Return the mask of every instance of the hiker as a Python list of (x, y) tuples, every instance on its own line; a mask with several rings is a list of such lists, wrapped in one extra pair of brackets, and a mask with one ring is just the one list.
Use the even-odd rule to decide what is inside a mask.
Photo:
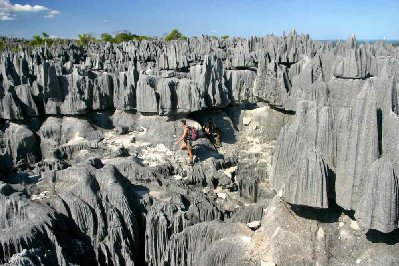
[(179, 139), (175, 144), (178, 145), (182, 140), (183, 142), (183, 143), (181, 147), (182, 150), (186, 150), (188, 151), (189, 159), (189, 165), (193, 166), (193, 156), (192, 139), (191, 128), (187, 125), (186, 120), (181, 120), (181, 125), (184, 129), (183, 133)]
[(202, 129), (205, 135), (211, 142), (215, 147), (216, 148), (220, 148), (221, 146), (221, 137), (222, 133), (220, 129), (216, 127), (211, 118), (209, 118), (208, 121), (208, 123), (204, 125)]

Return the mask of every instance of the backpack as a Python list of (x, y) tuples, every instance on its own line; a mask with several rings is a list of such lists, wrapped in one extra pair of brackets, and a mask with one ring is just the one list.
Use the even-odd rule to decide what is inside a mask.
[(190, 128), (190, 132), (191, 138), (192, 141), (196, 141), (198, 138), (198, 129), (194, 128)]

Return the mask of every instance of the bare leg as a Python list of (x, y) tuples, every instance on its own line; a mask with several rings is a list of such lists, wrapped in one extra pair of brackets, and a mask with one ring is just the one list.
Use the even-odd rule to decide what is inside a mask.
[(188, 150), (190, 163), (193, 163), (193, 149), (190, 147), (188, 147), (187, 150)]
[(182, 147), (181, 145), (181, 150), (183, 150), (187, 149), (187, 144), (183, 142)]
[(183, 143), (181, 147), (181, 150), (187, 150), (189, 157), (190, 163), (193, 163), (193, 151), (192, 147), (187, 144), (188, 143)]

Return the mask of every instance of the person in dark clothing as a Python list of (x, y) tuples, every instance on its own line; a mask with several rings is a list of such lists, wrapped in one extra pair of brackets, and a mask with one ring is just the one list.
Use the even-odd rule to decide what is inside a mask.
[(221, 146), (221, 137), (222, 133), (220, 129), (214, 124), (211, 118), (209, 118), (208, 123), (204, 125), (202, 129), (205, 135), (211, 142), (215, 147), (216, 148), (220, 148)]

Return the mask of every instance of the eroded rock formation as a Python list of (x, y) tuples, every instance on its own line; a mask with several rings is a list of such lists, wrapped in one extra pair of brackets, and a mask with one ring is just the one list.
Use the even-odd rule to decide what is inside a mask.
[[(337, 265), (395, 265), (399, 263), (399, 198), (398, 175), (399, 130), (398, 105), (399, 49), (388, 43), (358, 44), (353, 36), (346, 42), (331, 43), (312, 41), (309, 36), (292, 33), (286, 36), (217, 39), (205, 36), (181, 41), (166, 42), (161, 39), (118, 44), (98, 43), (79, 48), (76, 44), (2, 52), (0, 62), (0, 263), (7, 265)], [(222, 131), (222, 147), (217, 149), (203, 134), (194, 144), (195, 166), (187, 166), (186, 153), (173, 144), (181, 133), (179, 118), (186, 118), (191, 126), (199, 128), (211, 119)]]

